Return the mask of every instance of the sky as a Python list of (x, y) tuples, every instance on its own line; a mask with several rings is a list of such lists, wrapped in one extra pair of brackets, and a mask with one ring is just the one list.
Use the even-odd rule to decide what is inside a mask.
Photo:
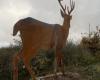
[[(13, 43), (16, 38), (12, 36), (13, 28), (14, 24), (19, 20), (23, 18), (30, 17), (34, 18), (41, 21), (52, 24), (62, 24), (63, 22), (63, 20), (60, 14), (60, 8), (59, 4), (57, 0), (0, 0), (0, 47), (8, 46), (9, 45)], [(75, 2), (75, 8), (72, 14), (71, 26), (69, 35), (68, 40), (73, 40), (75, 42), (79, 42), (79, 39), (80, 41), (82, 36), (81, 32), (82, 33), (88, 32), (89, 28), (89, 23), (91, 27), (91, 31), (95, 30), (95, 26), (99, 26), (100, 24), (100, 0), (74, 0)], [(63, 2), (62, 3), (67, 5), (68, 7), (69, 5), (69, 0), (63, 0)]]

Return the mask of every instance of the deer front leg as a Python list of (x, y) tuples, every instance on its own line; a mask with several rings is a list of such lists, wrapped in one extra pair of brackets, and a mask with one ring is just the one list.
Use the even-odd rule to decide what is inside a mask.
[(58, 50), (56, 51), (56, 55), (57, 63), (58, 71), (62, 72), (64, 75), (64, 69), (63, 56), (62, 51)]
[(55, 55), (54, 66), (54, 71), (55, 75), (54, 79), (56, 80), (60, 79), (59, 78), (57, 74), (57, 72), (62, 72), (63, 76), (65, 75), (64, 68), (63, 59), (63, 55), (60, 50), (57, 50)]

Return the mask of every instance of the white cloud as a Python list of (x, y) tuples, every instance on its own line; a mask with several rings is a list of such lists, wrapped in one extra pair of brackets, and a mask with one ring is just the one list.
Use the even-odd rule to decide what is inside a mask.
[(0, 24), (1, 22), (0, 27), (0, 43), (1, 45), (0, 46), (4, 44), (5, 45), (9, 43), (13, 42), (12, 33), (12, 29), (15, 22), (19, 19), (23, 17), (25, 17), (29, 15), (32, 8), (30, 4), (29, 6), (29, 3), (26, 2), (21, 0), (20, 1), (16, 0), (18, 1), (14, 0), (9, 0), (11, 1), (7, 0), (2, 0), (4, 1), (1, 0), (0, 1), (3, 5), (0, 6)]
[(10, 43), (6, 42), (0, 42), (0, 49), (2, 47), (6, 47), (10, 45)]
[[(20, 19), (24, 17), (30, 16), (39, 20), (50, 23), (60, 23), (61, 25), (62, 21), (62, 18), (61, 18), (59, 9), (60, 7), (57, 0), (41, 0), (43, 1), (37, 0), (0, 0), (0, 44), (11, 43), (13, 42), (13, 38), (11, 34), (12, 34), (13, 25)], [(73, 16), (71, 24), (70, 34), (69, 39), (71, 38), (77, 41), (77, 40), (81, 38), (81, 34), (83, 31), (83, 33), (88, 31), (88, 27), (89, 23), (90, 23), (92, 27), (91, 28), (92, 31), (94, 29), (96, 25), (100, 25), (99, 23), (100, 19), (100, 8), (99, 10), (100, 4), (100, 0), (74, 0), (76, 4), (75, 9), (73, 13)], [(69, 0), (63, 0), (65, 1), (64, 4), (69, 4)]]

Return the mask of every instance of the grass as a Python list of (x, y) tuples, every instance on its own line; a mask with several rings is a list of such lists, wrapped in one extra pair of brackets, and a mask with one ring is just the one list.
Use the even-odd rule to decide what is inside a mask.
[[(94, 56), (86, 49), (84, 49), (78, 45), (76, 45), (71, 42), (69, 43), (68, 43), (67, 47), (66, 47), (62, 50), (64, 55), (64, 58), (65, 70), (71, 72), (76, 72), (80, 74), (82, 79), (84, 78), (86, 80), (100, 80), (100, 57), (96, 56)], [(12, 69), (11, 62), (13, 53), (14, 55), (18, 50), (19, 52), (19, 47), (16, 46), (14, 47), (1, 48), (0, 51), (0, 79), (3, 80), (12, 80)], [(42, 51), (40, 51), (40, 53), (37, 58), (32, 60), (31, 64), (35, 63), (36, 64), (32, 66), (35, 68), (37, 75), (45, 75), (53, 72), (53, 64), (52, 64), (54, 59), (54, 55), (53, 51), (48, 52)], [(20, 72), (19, 76), (19, 80), (22, 80), (26, 75), (26, 77), (30, 77), (30, 76), (27, 70), (22, 68), (22, 61), (20, 66), (19, 64)], [(98, 54), (99, 56), (99, 51)], [(5, 70), (4, 68), (5, 65)]]

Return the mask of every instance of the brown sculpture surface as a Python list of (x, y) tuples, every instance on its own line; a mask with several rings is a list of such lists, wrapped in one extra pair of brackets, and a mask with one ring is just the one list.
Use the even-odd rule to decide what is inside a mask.
[(68, 37), (70, 25), (70, 21), (72, 17), (71, 14), (74, 9), (75, 5), (75, 3), (74, 2), (70, 0), (70, 7), (71, 7), (70, 11), (68, 6), (66, 11), (66, 5), (65, 8), (63, 6), (61, 2), (63, 0), (58, 0), (59, 3), (61, 7), (61, 14), (64, 19), (63, 25), (55, 24), (50, 24), (39, 21), (30, 17), (23, 19), (19, 20), (14, 26), (13, 32), (13, 36), (15, 36), (19, 30), (22, 41), (23, 46), (22, 47), (22, 51), (21, 49), (20, 53), (15, 54), (13, 60), (13, 80), (18, 80), (18, 68), (17, 66), (19, 59), (22, 59), (24, 63), (25, 67), (26, 67), (30, 74), (33, 79), (34, 80), (35, 80), (35, 76), (34, 71), (33, 72), (30, 64), (30, 60), (34, 57), (36, 56), (38, 50), (41, 49), (48, 50), (48, 49), (56, 47), (56, 54), (57, 64), (60, 65), (61, 65), (62, 57), (62, 53), (61, 49), (65, 46), (66, 46), (66, 41)]

